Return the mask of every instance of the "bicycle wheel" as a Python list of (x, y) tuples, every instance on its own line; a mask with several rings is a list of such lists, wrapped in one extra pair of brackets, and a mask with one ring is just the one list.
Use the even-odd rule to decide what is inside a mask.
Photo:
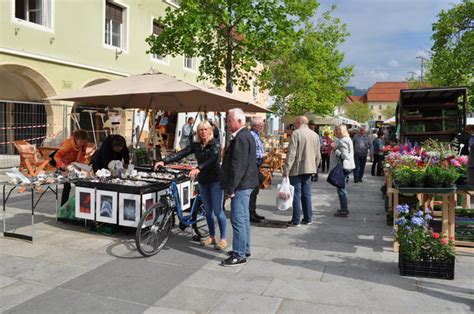
[(196, 199), (195, 201), (198, 202), (192, 215), (192, 220), (193, 222), (192, 227), (199, 239), (207, 237), (209, 234), (209, 230), (206, 219), (206, 213), (203, 205), (201, 201)]
[(158, 203), (148, 209), (141, 218), (138, 224), (135, 237), (137, 250), (144, 256), (147, 257), (157, 254), (165, 245), (168, 240), (172, 226), (172, 209), (160, 203)]

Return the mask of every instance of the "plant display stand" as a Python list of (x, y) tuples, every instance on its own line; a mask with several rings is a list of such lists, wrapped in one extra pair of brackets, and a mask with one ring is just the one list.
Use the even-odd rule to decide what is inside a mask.
[[(427, 203), (429, 199), (436, 195), (441, 195), (443, 199), (442, 216), (442, 235), (448, 238), (455, 235), (455, 207), (456, 203), (455, 199), (456, 193), (456, 186), (445, 188), (433, 188), (427, 187), (423, 188), (401, 187), (396, 187), (391, 189), (393, 193), (393, 209), (394, 229), (398, 228), (395, 222), (398, 217), (396, 208), (399, 204), (399, 194), (417, 194), (421, 204)], [(394, 253), (399, 251), (399, 243), (394, 239), (393, 246)]]
[(402, 254), (399, 254), (399, 270), (401, 276), (405, 276), (424, 277), (445, 279), (454, 280), (455, 264), (455, 260), (454, 256), (446, 261), (410, 261), (405, 258)]

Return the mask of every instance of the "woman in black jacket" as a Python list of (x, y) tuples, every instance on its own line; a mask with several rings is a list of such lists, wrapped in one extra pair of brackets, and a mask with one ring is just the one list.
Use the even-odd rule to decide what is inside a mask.
[[(213, 244), (216, 250), (222, 250), (228, 246), (226, 238), (226, 218), (223, 209), (223, 192), (220, 186), (219, 178), (220, 170), (220, 144), (213, 136), (213, 131), (212, 127), (208, 121), (203, 121), (198, 126), (196, 140), (179, 152), (164, 159), (155, 166), (160, 166), (177, 161), (193, 153), (195, 154), (198, 164), (198, 166), (189, 172), (192, 179), (197, 178), (199, 185), (199, 190), (206, 213), (206, 217), (210, 235), (206, 240), (200, 241), (202, 246)], [(220, 231), (220, 241), (217, 242), (215, 236), (215, 226), (213, 214), (216, 216)]]

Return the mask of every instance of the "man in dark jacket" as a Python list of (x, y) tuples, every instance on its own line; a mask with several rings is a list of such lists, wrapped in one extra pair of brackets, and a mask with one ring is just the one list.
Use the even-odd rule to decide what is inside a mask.
[(126, 144), (125, 138), (120, 135), (114, 134), (108, 136), (104, 141), (101, 146), (99, 150), (94, 154), (92, 162), (94, 171), (96, 171), (103, 168), (107, 169), (110, 161), (115, 160), (123, 161), (124, 168), (127, 168), (130, 160), (128, 147), (127, 149)]
[(249, 210), (249, 201), (251, 192), (258, 184), (258, 173), (256, 155), (256, 148), (255, 141), (249, 130), (245, 126), (245, 117), (244, 112), (240, 109), (230, 109), (227, 115), (227, 123), (228, 131), (231, 133), (229, 145), (225, 152), (221, 170), (221, 184), (226, 196), (231, 198), (231, 222), (233, 229), (233, 248), (228, 259), (222, 261), (222, 266), (236, 266), (246, 264), (246, 256), (250, 256), (250, 233)]

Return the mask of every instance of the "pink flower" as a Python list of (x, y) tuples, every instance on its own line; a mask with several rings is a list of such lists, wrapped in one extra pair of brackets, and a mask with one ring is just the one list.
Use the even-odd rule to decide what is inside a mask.
[(440, 234), (435, 232), (434, 232), (432, 236), (434, 236), (432, 237), (438, 239), (440, 236)]
[(449, 240), (454, 241), (455, 239), (455, 237), (453, 236), (451, 236), (450, 235)]
[(440, 239), (441, 244), (445, 245), (448, 244), (449, 241), (446, 239)]
[(461, 165), (461, 163), (457, 160), (455, 159), (451, 159), (451, 164), (456, 167), (460, 167)]
[(455, 159), (462, 165), (467, 165), (468, 159), (468, 157), (466, 156), (460, 156)]

